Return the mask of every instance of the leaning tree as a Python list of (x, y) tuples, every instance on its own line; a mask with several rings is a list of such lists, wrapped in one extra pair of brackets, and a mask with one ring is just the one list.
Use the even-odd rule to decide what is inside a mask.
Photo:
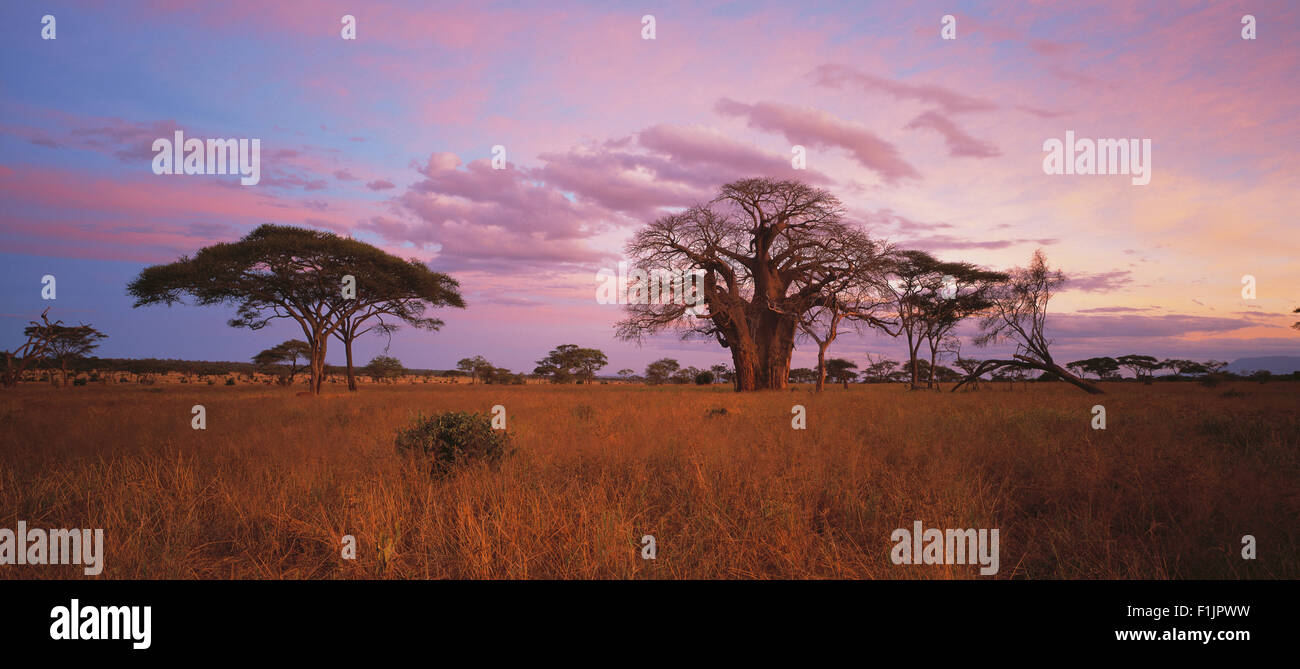
[(0, 386), (7, 388), (15, 387), (21, 380), (28, 365), (34, 361), (39, 361), (50, 353), (57, 328), (62, 327), (62, 321), (49, 322), (47, 308), (41, 315), (41, 321), (30, 321), (30, 325), (24, 330), (26, 341), (14, 350), (0, 352), (5, 360), (5, 368), (0, 371)]
[(1050, 341), (1044, 334), (1048, 303), (1055, 290), (1066, 281), (1061, 271), (1049, 269), (1041, 249), (1035, 251), (1029, 267), (1012, 269), (1007, 280), (997, 285), (989, 294), (990, 306), (980, 321), (981, 332), (974, 341), (980, 347), (1002, 342), (1012, 342), (1017, 346), (1010, 360), (985, 360), (951, 390), (955, 391), (963, 385), (983, 374), (1004, 368), (1009, 372), (1022, 373), (1029, 368), (1052, 373), (1091, 394), (1105, 394), (1100, 388), (1079, 378), (1056, 363), (1049, 352)]
[(637, 232), (626, 248), (637, 267), (648, 272), (702, 272), (702, 305), (677, 304), (684, 300), (661, 300), (657, 303), (627, 305), (627, 317), (616, 326), (619, 338), (640, 342), (644, 336), (675, 328), (685, 336), (712, 337), (731, 352), (737, 391), (786, 388), (797, 326), (809, 310), (828, 301), (846, 275), (856, 271), (857, 244), (866, 238), (842, 221), (843, 207), (834, 195), (797, 181), (753, 178), (726, 184), (716, 199), (658, 219)]
[[(400, 321), (434, 330), (441, 322), (422, 316), (429, 306), (464, 306), (453, 278), (430, 270), (417, 260), (402, 260), (365, 243), (326, 232), (265, 223), (236, 242), (215, 244), (170, 264), (147, 267), (127, 288), (136, 299), (134, 307), (158, 304), (173, 305), (190, 296), (197, 305), (227, 305), (236, 307), (237, 315), (228, 325), (258, 330), (278, 319), (289, 319), (298, 324), (310, 348), (309, 367), (311, 392), (319, 394), (324, 377), (327, 340), (343, 329), (353, 337), (365, 331), (361, 326), (372, 318), (390, 328)], [(343, 339), (350, 350), (350, 338)]]

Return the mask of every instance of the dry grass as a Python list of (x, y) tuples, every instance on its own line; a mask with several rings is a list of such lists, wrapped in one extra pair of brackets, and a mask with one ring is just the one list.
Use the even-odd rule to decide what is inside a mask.
[[(920, 519), (928, 527), (1001, 529), (1001, 578), (1240, 578), (1300, 576), (1297, 440), (1300, 417), (1296, 383), (1236, 384), (1212, 389), (1186, 384), (1115, 384), (1099, 399), (1058, 383), (955, 394), (907, 392), (898, 386), (833, 387), (817, 397), (804, 390), (740, 395), (723, 388), (598, 386), (585, 387), (371, 386), (351, 395), (334, 387), (322, 399), (300, 398), (283, 388), (248, 386), (21, 388), (0, 394), (0, 526), (105, 528), (107, 578), (975, 578), (976, 566), (893, 566), (889, 533)], [(480, 467), (437, 482), (394, 454), (393, 435), (418, 412), (488, 409), (505, 404), (517, 453), (494, 471)], [(0, 578), (81, 577), (80, 567), (5, 566)], [(1242, 534), (1258, 537), (1259, 560), (1243, 561), (1239, 554)], [(340, 560), (340, 537), (357, 536), (359, 560)], [(1090, 407), (1105, 404), (1109, 430), (1092, 431)], [(807, 406), (808, 430), (791, 430), (791, 405)], [(207, 431), (190, 429), (192, 404), (207, 406)], [(641, 535), (657, 537), (658, 560), (640, 559)]]

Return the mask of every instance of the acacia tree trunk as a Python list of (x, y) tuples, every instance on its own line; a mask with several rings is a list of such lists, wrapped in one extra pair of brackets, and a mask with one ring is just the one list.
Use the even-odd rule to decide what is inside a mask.
[(830, 342), (823, 343), (818, 342), (819, 349), (818, 354), (818, 375), (815, 388), (816, 392), (820, 393), (823, 389), (826, 375), (825, 356), (825, 352)]
[(311, 349), (310, 378), (310, 391), (314, 394), (320, 394), (324, 378), (325, 357), (327, 345), (327, 338), (319, 336), (313, 339)]
[(931, 345), (931, 352), (929, 376), (927, 383), (927, 388), (931, 388), (938, 389), (936, 383), (936, 373), (937, 351), (935, 347)]
[(357, 391), (357, 386), (354, 371), (352, 347), (352, 338), (344, 339), (346, 359), (346, 367), (347, 385), (349, 391)]

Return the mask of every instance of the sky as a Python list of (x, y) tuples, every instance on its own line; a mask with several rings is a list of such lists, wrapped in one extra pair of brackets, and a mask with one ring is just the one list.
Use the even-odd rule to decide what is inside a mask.
[[(718, 344), (663, 335), (637, 346), (614, 338), (620, 307), (596, 303), (597, 272), (617, 267), (630, 234), (661, 215), (713, 198), (721, 184), (751, 176), (797, 178), (827, 189), (844, 201), (848, 220), (878, 239), (999, 270), (1026, 264), (1037, 247), (1072, 280), (1051, 302), (1048, 331), (1057, 360), (1134, 353), (1198, 359), (1300, 354), (1293, 310), (1300, 305), (1300, 2), (855, 2), (834, 3), (694, 2), (230, 2), (8, 2), (0, 6), (0, 347), (17, 346), (23, 326), (49, 306), (51, 318), (91, 324), (107, 334), (98, 356), (241, 360), (301, 332), (286, 324), (255, 332), (226, 327), (229, 309), (191, 306), (133, 308), (125, 287), (146, 265), (166, 263), (269, 222), (334, 231), (420, 261), (459, 280), (468, 309), (438, 311), (446, 326), (434, 333), (406, 330), (357, 342), (361, 361), (386, 350), (412, 368), (445, 369), (474, 354), (516, 371), (529, 371), (552, 347), (570, 343), (607, 352), (607, 374), (667, 356), (700, 368), (730, 360)], [(178, 130), (190, 138), (260, 138), (261, 180), (247, 187), (234, 175), (155, 175), (153, 142)], [(1150, 139), (1151, 183), (1135, 186), (1129, 176), (1046, 174), (1044, 141), (1076, 137)], [(829, 352), (862, 363), (867, 353), (902, 358), (905, 345), (886, 336), (849, 332)], [(816, 347), (799, 344), (794, 366), (812, 366)], [(56, 277), (56, 300), (42, 300), (43, 276)], [(794, 144), (806, 147), (806, 170), (790, 164)], [(1244, 14), (1255, 16), (1256, 40), (1242, 39)], [(355, 17), (356, 40), (342, 38), (343, 16)], [(506, 170), (491, 169), (495, 146), (505, 147)], [(953, 17), (956, 39), (941, 38), (945, 14)], [(55, 39), (42, 39), (46, 14), (55, 17)], [(1241, 294), (1246, 274), (1255, 278), (1254, 300)], [(643, 39), (646, 14), (654, 16), (654, 39)]]

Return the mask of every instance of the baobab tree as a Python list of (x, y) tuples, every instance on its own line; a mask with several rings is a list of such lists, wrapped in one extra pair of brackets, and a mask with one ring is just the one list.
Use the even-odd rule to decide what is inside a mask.
[[(383, 322), (384, 316), (434, 330), (441, 322), (422, 316), (428, 306), (464, 306), (454, 279), (430, 270), (416, 260), (404, 261), (367, 244), (330, 233), (266, 223), (236, 242), (215, 244), (170, 264), (146, 267), (127, 289), (136, 299), (134, 307), (162, 304), (170, 306), (190, 296), (197, 305), (229, 305), (237, 308), (237, 317), (229, 321), (229, 326), (260, 330), (276, 319), (289, 319), (298, 324), (310, 349), (310, 392), (319, 394), (325, 375), (325, 355), (330, 336), (339, 336), (350, 350), (350, 340), (361, 332), (360, 324), (374, 317)], [(342, 327), (348, 334), (336, 334)], [(355, 296), (345, 289), (355, 288)]]
[(999, 284), (989, 294), (991, 306), (980, 322), (981, 331), (975, 340), (976, 345), (983, 346), (1001, 342), (1011, 342), (1017, 346), (1011, 360), (986, 360), (951, 389), (955, 391), (973, 378), (1006, 367), (1010, 372), (1022, 373), (1029, 368), (1050, 372), (1091, 394), (1105, 394), (1100, 388), (1079, 378), (1056, 363), (1049, 352), (1050, 341), (1044, 336), (1048, 303), (1053, 293), (1066, 279), (1059, 270), (1050, 270), (1040, 248), (1034, 254), (1028, 268), (1015, 268), (1010, 272), (1007, 280)]
[(736, 391), (786, 388), (796, 332), (800, 319), (815, 306), (827, 303), (837, 284), (857, 269), (855, 259), (862, 254), (854, 247), (867, 237), (844, 223), (841, 201), (828, 192), (797, 181), (753, 178), (726, 184), (713, 201), (659, 218), (637, 232), (626, 248), (638, 267), (647, 271), (702, 272), (702, 306), (686, 304), (629, 304), (626, 318), (616, 326), (619, 338), (635, 341), (667, 329), (677, 329), (685, 336), (712, 337), (732, 354)]

